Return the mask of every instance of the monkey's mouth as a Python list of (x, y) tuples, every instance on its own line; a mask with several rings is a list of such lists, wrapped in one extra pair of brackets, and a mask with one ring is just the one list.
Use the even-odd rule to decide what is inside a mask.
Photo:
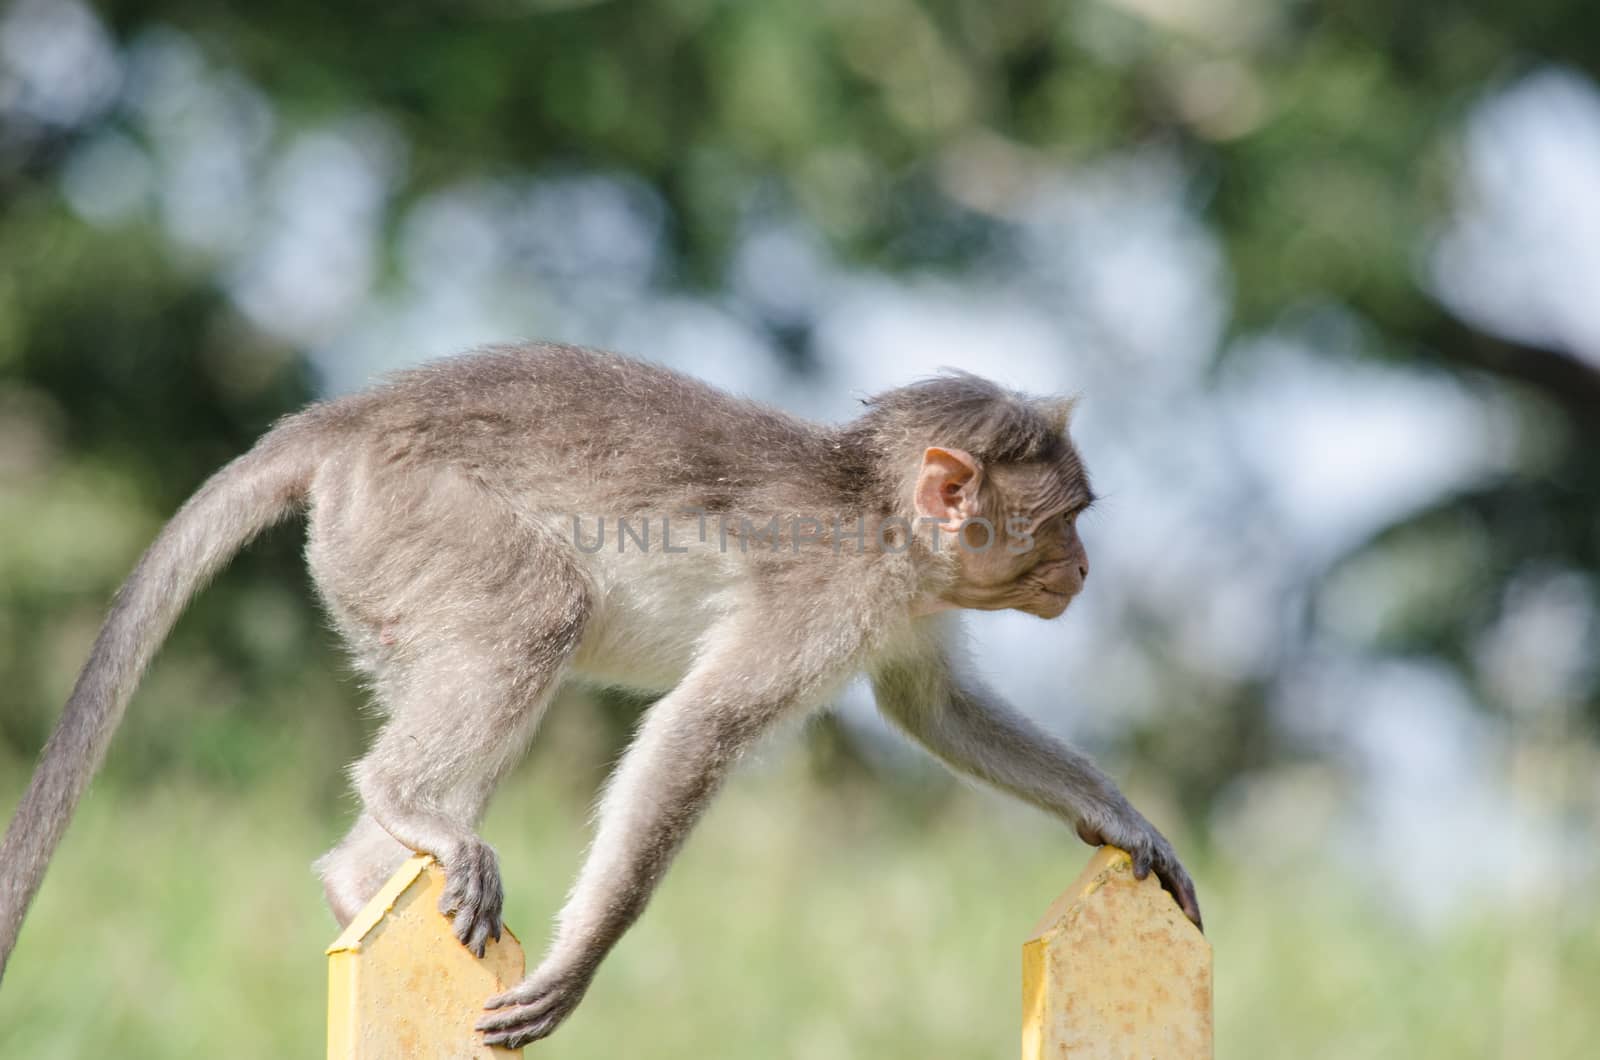
[(1042, 617), (1052, 618), (1063, 614), (1069, 607), (1076, 594), (1071, 592), (1065, 592), (1039, 587), (1038, 592), (1038, 597), (1032, 609)]

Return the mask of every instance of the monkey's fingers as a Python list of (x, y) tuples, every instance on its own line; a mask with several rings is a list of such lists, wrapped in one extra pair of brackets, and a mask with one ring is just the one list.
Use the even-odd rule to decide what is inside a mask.
[[(485, 1002), (484, 1009), (490, 1011), (515, 1006), (529, 1004), (542, 995), (542, 991), (527, 980), (517, 986), (498, 995), (493, 996)], [(480, 1022), (479, 1030), (483, 1028)]]
[(453, 930), (459, 940), (478, 957), (484, 957), (489, 939), (500, 939), (502, 925), (503, 891), (497, 861), (491, 848), (479, 841), (463, 850), (447, 867), (447, 884), (439, 903), (440, 911), (453, 918)]
[(535, 978), (491, 999), (484, 1006), (492, 1012), (476, 1021), (476, 1029), (484, 1033), (485, 1044), (517, 1048), (549, 1036), (572, 1010), (582, 994), (582, 990), (556, 980), (554, 985), (546, 985), (546, 980)]
[(498, 918), (492, 918), (481, 911), (472, 924), (464, 943), (468, 949), (480, 958), (484, 956), (490, 938), (499, 939)]
[[(486, 1011), (513, 1007), (535, 1009), (541, 1011), (551, 1006), (562, 992), (552, 983), (559, 983), (559, 977), (543, 977), (537, 971), (513, 988), (491, 998), (483, 1005)], [(486, 1016), (480, 1023), (481, 1030), (491, 1018)]]
[[(488, 1032), (501, 1031), (518, 1027), (547, 1014), (555, 1007), (560, 999), (558, 995), (552, 993), (544, 995), (529, 1003), (499, 1008), (491, 1014), (480, 1018), (475, 1025), (476, 1030)], [(491, 999), (490, 1005), (500, 999)]]
[(484, 1043), (490, 1046), (498, 1046), (510, 1049), (518, 1049), (549, 1036), (561, 1022), (557, 1016), (552, 1015), (532, 1020), (528, 1024), (484, 1034)]
[(451, 914), (453, 932), (461, 943), (477, 957), (483, 958), (491, 928), (487, 918), (487, 911), (477, 905), (457, 907)]
[(1195, 888), (1192, 881), (1181, 867), (1174, 864), (1157, 870), (1158, 877), (1164, 889), (1171, 894), (1185, 915), (1189, 919), (1203, 932), (1204, 928)]
[(492, 1017), (486, 1017), (478, 1022), (477, 1029), (484, 1033), (484, 1040), (487, 1045), (518, 1048), (548, 1036), (560, 1022), (563, 1014), (558, 1011), (547, 1011), (548, 1006), (530, 1005), (504, 1010)]

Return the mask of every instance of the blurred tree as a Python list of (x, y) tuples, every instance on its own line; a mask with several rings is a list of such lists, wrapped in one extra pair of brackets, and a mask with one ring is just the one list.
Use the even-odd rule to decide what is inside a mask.
[[(84, 225), (65, 213), (49, 188), (15, 183), (0, 221), (0, 369), (0, 407), (4, 408), (0, 465), (0, 520), (8, 546), (0, 567), (0, 620), (5, 627), (0, 676), (18, 707), (0, 717), (5, 743), (28, 753), (42, 744), (68, 689), (61, 680), (77, 667), (62, 656), (84, 656), (109, 597), (161, 523), (206, 476), (249, 445), (278, 415), (311, 399), (311, 380), (303, 360), (243, 325), (204, 272), (172, 267), (156, 234), (139, 228), (110, 232)], [(175, 639), (174, 655), (194, 660), (198, 678), (182, 695), (166, 697), (169, 721), (180, 722), (189, 738), (119, 757), (119, 767), (142, 773), (179, 754), (225, 775), (241, 768), (234, 748), (273, 728), (272, 719), (242, 714), (220, 718), (208, 710), (212, 698), (239, 698), (284, 709), (305, 686), (305, 659), (325, 654), (315, 614), (305, 607), (297, 546), (290, 535), (270, 534), (203, 596)], [(218, 725), (232, 735), (213, 740)]]
[[(1529, 566), (1600, 571), (1600, 473), (1591, 459), (1600, 427), (1600, 369), (1572, 351), (1508, 340), (1460, 318), (1431, 291), (1416, 261), (1452, 203), (1451, 162), (1460, 118), (1471, 101), (1532, 65), (1553, 61), (1595, 71), (1600, 40), (1587, 4), (1549, 0), (1529, 4), (1223, 3), (1198, 8), (1133, 0), (1074, 5), (1043, 0), (886, 0), (873, 4), (688, 0), (643, 4), (547, 0), (325, 4), (270, 0), (244, 5), (173, 0), (105, 0), (96, 9), (119, 47), (174, 26), (269, 99), (281, 134), (352, 113), (380, 117), (400, 133), (408, 159), (384, 208), (385, 232), (420, 196), (463, 179), (564, 166), (638, 174), (669, 207), (669, 280), (687, 288), (721, 285), (742, 205), (763, 188), (796, 205), (844, 254), (892, 268), (956, 266), (995, 244), (1007, 195), (1036, 165), (1069, 165), (1138, 143), (1164, 143), (1184, 162), (1197, 207), (1223, 240), (1237, 293), (1232, 331), (1246, 334), (1310, 307), (1336, 304), (1368, 328), (1367, 356), (1502, 382), (1523, 396), (1526, 469), (1409, 516), (1355, 548), (1347, 560), (1472, 529), (1482, 549), (1460, 575), (1453, 607), (1434, 609), (1377, 647), (1438, 656), (1474, 679), (1470, 648), (1499, 613), (1506, 590)], [(74, 644), (150, 529), (203, 475), (312, 390), (303, 361), (241, 321), (219, 292), (229, 279), (140, 224), (96, 228), (61, 206), (58, 187), (77, 146), (108, 130), (138, 139), (122, 93), (66, 122), (0, 111), (0, 387), (12, 434), (33, 439), (30, 459), (7, 458), (6, 518), (30, 555), (65, 547), (81, 566), (71, 579), (32, 576), (14, 559), (5, 570), (0, 676), (31, 705), (59, 702), (63, 688), (40, 686), (58, 614), (72, 614)], [(189, 645), (267, 683), (301, 667), (316, 621), (298, 604), (281, 652), (270, 657), (239, 641), (255, 585), (299, 584), (286, 543), (261, 553), (185, 626)], [(1254, 684), (1203, 689), (1210, 736), (1169, 748), (1154, 729), (1140, 735), (1203, 807), (1225, 776), (1273, 753), (1266, 690)], [(123, 528), (75, 548), (61, 543), (82, 518), (40, 519), (35, 513), (66, 505)], [(36, 747), (52, 708), (0, 718), (12, 747)], [(802, 367), (808, 362), (805, 322), (779, 317), (763, 322)], [(1581, 696), (1600, 722), (1600, 694), (1591, 683)], [(978, 158), (981, 181), (960, 176)]]

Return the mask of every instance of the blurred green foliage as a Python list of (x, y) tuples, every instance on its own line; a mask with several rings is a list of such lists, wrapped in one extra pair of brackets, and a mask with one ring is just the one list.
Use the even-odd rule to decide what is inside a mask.
[[(1033, 817), (970, 794), (916, 828), (896, 801), (814, 785), (792, 759), (739, 776), (666, 879), (650, 911), (609, 960), (573, 1019), (529, 1057), (739, 1057), (994, 1060), (1018, 1051), (1020, 943), (1089, 855)], [(301, 856), (336, 835), (293, 777), (282, 783), (222, 799), (186, 783), (163, 784), (134, 801), (102, 789), (75, 823), (36, 907), (0, 999), (0, 1055), (30, 1060), (66, 1060), (111, 1050), (128, 1059), (223, 1055), (244, 1059), (319, 1055), (324, 1033), (322, 949), (336, 934)], [(1436, 1060), (1587, 1056), (1597, 1026), (1589, 991), (1600, 972), (1600, 922), (1592, 903), (1532, 904), (1422, 932), (1382, 895), (1353, 891), (1309, 859), (1245, 872), (1206, 862), (1208, 934), (1216, 951), (1217, 1055), (1318, 1060), (1399, 1056)], [(584, 833), (562, 765), (563, 754), (536, 752), (539, 767), (511, 784), (488, 821), (488, 833), (516, 836), (502, 847), (510, 926), (534, 947), (576, 868)], [(169, 871), (199, 858), (211, 868), (199, 874)]]
[[(637, 174), (668, 206), (667, 283), (701, 291), (723, 283), (741, 205), (762, 194), (793, 204), (847, 258), (895, 270), (957, 268), (989, 248), (1009, 191), (1036, 166), (1073, 166), (1132, 145), (1159, 145), (1181, 159), (1194, 206), (1226, 246), (1235, 333), (1334, 309), (1359, 323), (1362, 354), (1384, 364), (1426, 367), (1516, 395), (1516, 467), (1385, 528), (1325, 571), (1324, 588), (1393, 560), (1419, 575), (1412, 599), (1377, 630), (1372, 650), (1439, 658), (1476, 683), (1470, 655), (1519, 576), (1533, 569), (1600, 572), (1600, 371), (1565, 350), (1497, 337), (1454, 315), (1419, 278), (1418, 251), (1450, 208), (1460, 118), (1476, 99), (1540, 63), (1600, 70), (1600, 34), (1591, 5), (1568, 0), (1522, 3), (1068, 3), (940, 0), (587, 3), (582, 0), (351, 3), (116, 1), (95, 5), (119, 46), (174, 27), (269, 98), (280, 138), (349, 114), (378, 115), (402, 135), (408, 160), (382, 222), (390, 253), (406, 206), (462, 178), (570, 168)], [(0, 1053), (20, 1057), (76, 1056), (111, 1046), (125, 1055), (306, 1055), (321, 1034), (313, 983), (327, 926), (301, 864), (338, 833), (344, 764), (360, 746), (360, 690), (343, 676), (301, 573), (294, 529), (271, 533), (200, 598), (154, 671), (109, 764), (109, 779), (71, 832), (0, 999)], [(174, 245), (151, 219), (98, 227), (67, 208), (59, 185), (75, 150), (107, 130), (139, 136), (116, 101), (69, 123), (11, 121), (0, 129), (0, 542), (0, 789), (13, 796), (65, 698), (111, 594), (162, 521), (207, 474), (316, 391), (304, 352), (251, 326), (228, 300), (215, 259)], [(550, 1055), (851, 1056), (991, 1056), (1013, 1049), (1015, 943), (1078, 863), (1036, 840), (975, 825), (970, 795), (949, 796), (949, 812), (919, 817), (915, 797), (834, 813), (829, 792), (753, 779), (720, 815), (764, 814), (762, 829), (711, 828)], [(1535, 908), (1418, 939), (1305, 867), (1278, 877), (1233, 876), (1218, 862), (1208, 912), (1220, 953), (1219, 1046), (1225, 1056), (1580, 1056), (1600, 1028), (1575, 984), (1600, 977), (1595, 922)], [(581, 778), (543, 779), (500, 801), (499, 827), (526, 837), (503, 847), (514, 921), (536, 938), (581, 849), (580, 808), (620, 726), (612, 725)], [(1259, 683), (1211, 691), (1202, 738), (1152, 725), (1132, 745), (1187, 798), (1183, 814), (1199, 823), (1228, 776), (1280, 753)], [(802, 371), (810, 364), (804, 321), (760, 320)], [(1579, 692), (1587, 734), (1600, 719), (1599, 668)], [(852, 759), (834, 729), (812, 741), (827, 765)]]
[[(473, 4), (105, 3), (96, 8), (120, 43), (177, 27), (212, 60), (262, 89), (275, 111), (278, 137), (348, 114), (380, 115), (403, 135), (407, 160), (387, 216), (462, 177), (575, 167), (638, 174), (669, 207), (669, 282), (693, 288), (721, 283), (739, 212), (761, 188), (795, 205), (845, 254), (892, 268), (955, 266), (985, 247), (1008, 188), (1038, 164), (1071, 165), (1134, 144), (1165, 144), (1184, 160), (1196, 206), (1224, 240), (1234, 288), (1235, 331), (1336, 307), (1362, 324), (1361, 352), (1390, 362), (1413, 361), (1510, 386), (1525, 399), (1525, 470), (1419, 513), (1354, 551), (1396, 550), (1413, 536), (1474, 529), (1484, 552), (1457, 588), (1454, 607), (1430, 609), (1380, 650), (1429, 652), (1459, 664), (1519, 572), (1535, 567), (1596, 571), (1600, 508), (1593, 449), (1600, 426), (1600, 373), (1566, 352), (1493, 337), (1454, 317), (1419, 281), (1416, 255), (1450, 201), (1457, 122), (1470, 102), (1536, 64), (1555, 61), (1593, 70), (1600, 37), (1584, 4), (1436, 5), (1223, 3), (1204, 10), (1157, 4), (885, 0), (878, 4), (682, 1), (646, 4), (482, 0)], [(1, 516), (9, 524), (7, 576), (0, 584), (0, 680), (19, 693), (0, 730), (14, 754), (36, 748), (65, 689), (61, 659), (78, 655), (99, 608), (157, 522), (199, 481), (279, 415), (311, 397), (313, 383), (295, 350), (245, 324), (219, 291), (215, 263), (202, 251), (176, 252), (149, 220), (95, 228), (64, 207), (57, 182), (75, 147), (110, 129), (139, 134), (114, 102), (73, 124), (13, 121), (0, 148), (0, 390), (8, 415)], [(286, 535), (249, 556), (182, 628), (173, 656), (202, 659), (292, 714), (315, 697), (271, 692), (302, 680), (322, 648)], [(1234, 717), (1237, 747), (1265, 739), (1259, 689), (1240, 687), (1207, 707)], [(804, 320), (763, 321), (802, 369), (808, 361)], [(280, 617), (275, 653), (252, 644), (261, 608)], [(1222, 756), (1199, 767), (1221, 777), (1240, 764)], [(112, 768), (145, 769), (125, 747)], [(1592, 722), (1600, 695), (1585, 693)]]

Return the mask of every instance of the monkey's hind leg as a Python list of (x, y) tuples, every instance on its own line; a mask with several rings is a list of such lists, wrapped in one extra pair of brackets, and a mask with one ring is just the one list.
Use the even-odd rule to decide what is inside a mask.
[(536, 681), (511, 681), (488, 660), (475, 660), (460, 649), (436, 657), (390, 707), (391, 717), (353, 772), (365, 810), (348, 837), (323, 863), (324, 879), (337, 915), (352, 914), (356, 898), (364, 903), (411, 850), (437, 857), (448, 876), (440, 910), (453, 917), (456, 936), (480, 957), (489, 939), (500, 937), (502, 888), (495, 852), (475, 831), (497, 782), (519, 760), (550, 698), (561, 666), (548, 666)]
[(395, 839), (366, 812), (362, 812), (341, 842), (317, 860), (313, 867), (323, 882), (326, 901), (341, 929), (347, 926), (385, 882), (413, 852)]
[(548, 567), (541, 571), (540, 607), (528, 607), (526, 599), (491, 601), (479, 596), (471, 620), (452, 614), (447, 637), (411, 645), (408, 662), (380, 675), (377, 692), (390, 718), (352, 773), (365, 810), (343, 842), (318, 863), (331, 907), (343, 923), (355, 914), (412, 850), (437, 857), (448, 878), (440, 909), (453, 918), (455, 933), (480, 957), (489, 939), (500, 937), (503, 892), (496, 855), (475, 832), (497, 783), (521, 757), (578, 642), (588, 612), (584, 585), (569, 566), (564, 586)]

